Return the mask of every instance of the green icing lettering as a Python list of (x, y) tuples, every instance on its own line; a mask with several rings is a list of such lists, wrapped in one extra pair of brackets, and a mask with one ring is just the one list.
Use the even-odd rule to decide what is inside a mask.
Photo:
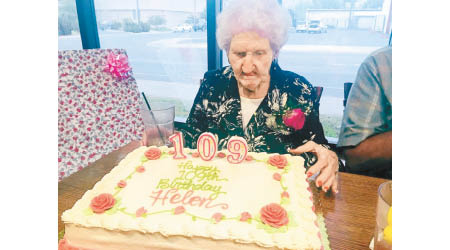
[(160, 180), (157, 186), (156, 185), (156, 189), (165, 189), (169, 188), (169, 183), (168, 185), (169, 179), (160, 179)]
[(168, 178), (161, 179), (155, 189), (167, 189), (169, 188), (174, 189), (185, 190), (202, 191), (211, 192), (210, 198), (215, 199), (221, 194), (226, 194), (226, 192), (221, 191), (222, 186), (213, 182), (219, 182), (228, 181), (228, 178), (220, 178), (220, 170), (215, 166), (210, 166), (196, 165), (194, 166), (191, 160), (187, 160), (189, 161), (182, 162), (177, 165), (179, 172), (179, 176), (171, 180)]

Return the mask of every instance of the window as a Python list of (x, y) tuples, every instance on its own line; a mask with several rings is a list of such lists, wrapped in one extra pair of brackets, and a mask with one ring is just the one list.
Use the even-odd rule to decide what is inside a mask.
[[(176, 104), (176, 121), (184, 122), (187, 117), (198, 89), (200, 80), (208, 69), (206, 18), (206, 5), (211, 6), (215, 3), (222, 3), (225, 8), (229, 0), (206, 1), (202, 0), (89, 0), (94, 2), (101, 48), (122, 48), (126, 49), (139, 89), (154, 101), (169, 101)], [(337, 1), (321, 0), (278, 0), (289, 12), (292, 21), (288, 41), (280, 52), (278, 62), (283, 69), (295, 72), (303, 76), (315, 86), (324, 86), (320, 107), (320, 118), (330, 142), (337, 142), (343, 111), (343, 86), (345, 82), (354, 82), (359, 66), (366, 56), (377, 49), (388, 45), (391, 31), (391, 0), (341, 0)], [(71, 20), (77, 24), (75, 0), (59, 0), (60, 18), (60, 26), (59, 49), (82, 49), (77, 26), (68, 25), (70, 32), (63, 31), (62, 20)], [(229, 65), (226, 53), (223, 50), (222, 65)], [(215, 57), (210, 50), (210, 58)]]
[(75, 0), (58, 0), (58, 50), (77, 50), (82, 49), (82, 45), (80, 35), (76, 8), (76, 4)]
[(172, 0), (168, 1), (152, 0), (94, 0), (101, 48), (122, 48), (126, 49), (133, 72), (139, 88), (152, 101), (169, 101), (176, 104), (176, 121), (184, 122), (188, 115), (203, 75), (207, 70), (206, 21), (206, 1), (194, 0)]
[[(320, 118), (326, 135), (329, 139), (338, 137), (344, 108), (343, 104), (344, 82), (354, 82), (359, 67), (363, 60), (372, 52), (389, 44), (390, 26), (390, 10), (391, 0), (351, 1), (330, 1), (322, 0), (316, 1), (294, 0), (282, 0), (283, 8), (288, 9), (292, 20), (292, 25), (286, 45), (280, 50), (279, 63), (283, 69), (295, 72), (305, 77), (312, 85), (324, 87), (323, 93), (320, 104)], [(336, 139), (330, 140), (336, 142)]]

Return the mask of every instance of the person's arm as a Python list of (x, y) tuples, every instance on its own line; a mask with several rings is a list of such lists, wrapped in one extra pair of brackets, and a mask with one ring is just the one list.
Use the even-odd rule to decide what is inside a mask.
[(369, 137), (361, 142), (361, 143), (354, 147), (345, 147), (343, 150), (343, 154), (347, 164), (350, 168), (359, 169), (368, 169), (373, 168), (377, 166), (389, 165), (392, 161), (392, 131), (386, 132)]
[[(334, 193), (338, 193), (338, 184), (337, 173), (339, 169), (339, 164), (340, 162), (337, 155), (331, 148), (325, 136), (321, 122), (320, 122), (318, 106), (314, 105), (311, 105), (311, 112), (308, 117), (302, 130), (304, 138), (307, 138), (303, 145), (289, 151), (290, 153), (297, 154), (307, 153), (314, 154), (316, 161), (308, 169), (306, 173), (308, 178), (316, 174), (320, 171), (320, 173), (315, 180), (316, 187), (321, 187), (324, 192), (326, 192), (331, 189)], [(310, 88), (309, 94), (303, 94), (303, 97), (309, 100), (314, 100), (315, 91), (312, 85), (308, 84)], [(313, 160), (306, 156), (305, 161)], [(303, 82), (307, 82), (306, 79), (302, 79)]]
[(337, 147), (343, 154), (346, 164), (346, 168), (351, 172), (379, 171), (391, 165), (392, 153), (392, 134), (391, 91), (391, 64), (390, 57), (384, 54), (375, 54), (367, 58), (360, 66), (355, 82), (352, 87), (349, 95), (342, 122), (339, 140)]

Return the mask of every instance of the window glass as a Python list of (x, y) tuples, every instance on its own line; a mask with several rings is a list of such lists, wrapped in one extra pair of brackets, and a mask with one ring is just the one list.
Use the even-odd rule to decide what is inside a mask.
[(78, 50), (82, 49), (82, 45), (79, 30), (78, 20), (75, 0), (58, 0), (58, 50)]
[(101, 48), (124, 48), (127, 52), (130, 63), (139, 88), (152, 101), (166, 101), (176, 104), (176, 120), (184, 122), (188, 115), (199, 87), (200, 81), (207, 69), (206, 24), (206, 0), (168, 0), (164, 1), (156, 0), (94, 0)]
[[(280, 52), (278, 60), (279, 64), (282, 69), (291, 71), (303, 76), (314, 86), (320, 86), (324, 88), (320, 103), (320, 118), (326, 135), (332, 142), (336, 142), (340, 128), (344, 107), (343, 108), (344, 82), (354, 82), (359, 66), (368, 55), (375, 50), (388, 45), (391, 28), (390, 8), (391, 0), (367, 0), (339, 1), (319, 0), (315, 1), (307, 0), (282, 0), (282, 6), (288, 10), (291, 17), (292, 24), (289, 30), (288, 40)], [(223, 52), (223, 65), (229, 65), (225, 50)], [(224, 0), (224, 7), (228, 1), (228, 0)]]

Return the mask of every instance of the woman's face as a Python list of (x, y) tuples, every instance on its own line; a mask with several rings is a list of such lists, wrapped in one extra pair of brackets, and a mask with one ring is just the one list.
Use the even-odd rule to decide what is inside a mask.
[(268, 39), (261, 37), (255, 32), (244, 32), (236, 35), (232, 38), (228, 55), (229, 62), (237, 80), (240, 95), (249, 98), (261, 98), (266, 95), (270, 84), (270, 68), (273, 57), (273, 53)]

